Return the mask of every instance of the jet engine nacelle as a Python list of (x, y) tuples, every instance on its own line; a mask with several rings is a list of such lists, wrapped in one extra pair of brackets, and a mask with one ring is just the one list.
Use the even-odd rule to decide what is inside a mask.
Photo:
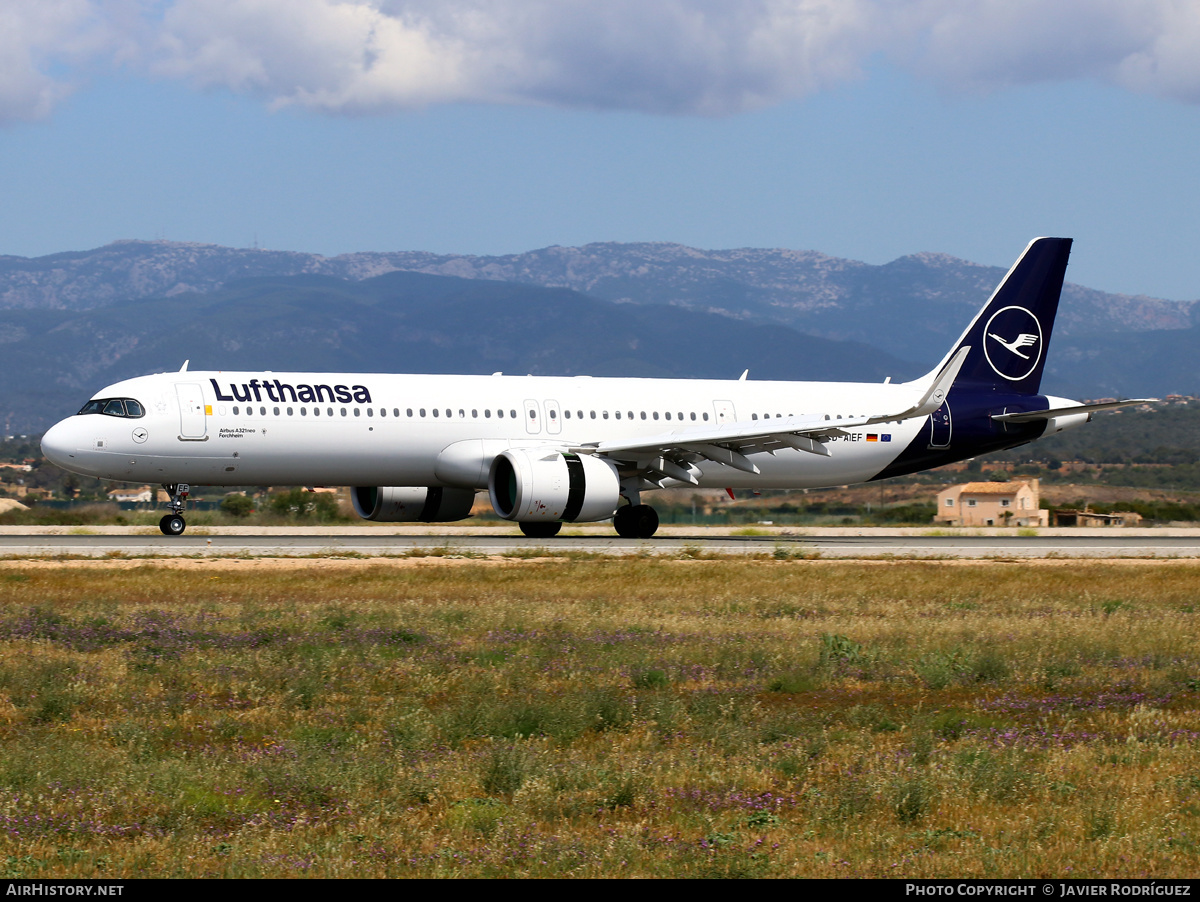
[(356, 514), (363, 519), (385, 522), (445, 522), (459, 520), (468, 517), (474, 502), (475, 490), (445, 487), (352, 487), (351, 492), (352, 503)]
[(583, 522), (602, 520), (612, 517), (620, 501), (620, 480), (616, 467), (607, 459), (550, 449), (511, 449), (496, 456), (490, 465), (488, 485), (493, 508), (501, 518), (526, 522), (553, 521)]

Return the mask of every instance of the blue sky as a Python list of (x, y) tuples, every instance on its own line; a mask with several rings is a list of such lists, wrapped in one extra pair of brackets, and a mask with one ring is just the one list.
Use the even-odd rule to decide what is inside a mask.
[(1069, 279), (1098, 289), (1178, 299), (1200, 299), (1200, 18), (1167, 0), (1025, 2), (885, 0), (630, 3), (373, 0), (48, 0), (37, 15), (0, 6), (0, 137), (0, 253), (27, 256), (90, 248), (121, 238), (156, 238), (334, 254), (362, 249), (494, 254), (595, 241), (670, 241), (708, 248), (788, 246), (878, 263), (927, 250), (1006, 267), (1036, 234), (1076, 238)]

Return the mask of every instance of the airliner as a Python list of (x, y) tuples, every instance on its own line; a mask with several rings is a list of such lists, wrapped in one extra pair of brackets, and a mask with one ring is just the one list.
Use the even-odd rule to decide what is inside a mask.
[(242, 372), (181, 370), (125, 380), (106, 387), (46, 433), (41, 446), (48, 460), (73, 473), (111, 480), (162, 483), (168, 494), (170, 512), (159, 523), (164, 535), (180, 536), (186, 528), (184, 510), (192, 485), (261, 485), (350, 486), (354, 511), (368, 521), (451, 522), (469, 517), (477, 491), (487, 490), (494, 512), (534, 538), (551, 538), (565, 522), (611, 521), (620, 537), (650, 538), (658, 528), (658, 514), (641, 497), (647, 491), (677, 487), (772, 489), (818, 488), (887, 479), (1018, 445), (1088, 422), (1094, 412), (1148, 400), (1087, 404), (1038, 393), (1071, 246), (1071, 238), (1038, 238), (1031, 242), (947, 355), (926, 376), (904, 383), (831, 383), (739, 380)]

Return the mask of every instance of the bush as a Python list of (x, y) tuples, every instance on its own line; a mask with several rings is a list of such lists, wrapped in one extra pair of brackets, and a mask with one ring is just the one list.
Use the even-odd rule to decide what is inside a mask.
[(328, 493), (311, 493), (302, 488), (295, 488), (288, 491), (277, 494), (270, 499), (269, 506), (271, 512), (279, 516), (300, 519), (312, 519), (318, 522), (329, 522), (341, 519), (336, 497)]
[(244, 518), (254, 511), (254, 503), (253, 499), (242, 493), (227, 495), (219, 505), (220, 511), (237, 518)]

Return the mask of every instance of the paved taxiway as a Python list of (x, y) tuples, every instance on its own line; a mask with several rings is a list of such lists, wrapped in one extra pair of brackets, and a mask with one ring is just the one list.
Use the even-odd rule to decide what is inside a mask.
[(1200, 535), (1157, 535), (1146, 529), (1121, 534), (1016, 536), (978, 535), (907, 535), (884, 533), (865, 535), (782, 535), (748, 536), (714, 535), (701, 531), (657, 537), (650, 540), (628, 540), (609, 535), (562, 536), (549, 540), (533, 540), (518, 535), (476, 534), (394, 534), (336, 530), (259, 534), (203, 534), (199, 531), (172, 538), (141, 533), (90, 535), (70, 534), (0, 535), (0, 559), (75, 557), (221, 557), (400, 556), (432, 552), (448, 556), (507, 556), (539, 549), (613, 555), (648, 554), (675, 556), (695, 554), (801, 556), (856, 559), (885, 557), (970, 559), (975, 558), (1200, 558)]

